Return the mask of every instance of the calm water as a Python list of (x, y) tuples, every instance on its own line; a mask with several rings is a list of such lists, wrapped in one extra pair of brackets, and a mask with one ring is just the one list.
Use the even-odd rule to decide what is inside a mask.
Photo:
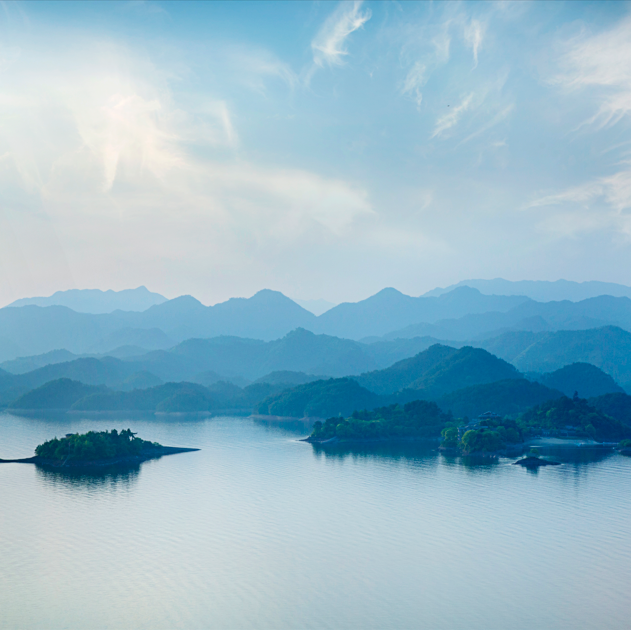
[(0, 627), (5, 628), (186, 628), (312, 628), (625, 629), (631, 626), (631, 459), (616, 454), (586, 453), (576, 462), (569, 453), (556, 453), (564, 465), (532, 473), (504, 462), (475, 468), (431, 452), (407, 447), (324, 453), (296, 440), (301, 431), (267, 427), (248, 419), (223, 418), (199, 420), (122, 420), (34, 419), (0, 415), (0, 458), (29, 456), (37, 442), (66, 432), (130, 427), (144, 438), (170, 445), (199, 447), (204, 450), (145, 463), (135, 470), (98, 477), (72, 476), (44, 472), (31, 465), (0, 464)]

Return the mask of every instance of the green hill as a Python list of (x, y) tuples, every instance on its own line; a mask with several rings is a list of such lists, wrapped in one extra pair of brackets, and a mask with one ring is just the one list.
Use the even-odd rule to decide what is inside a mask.
[(61, 378), (47, 383), (21, 396), (10, 405), (10, 408), (26, 410), (42, 409), (53, 410), (63, 410), (68, 409), (77, 401), (89, 395), (102, 393), (104, 389), (103, 387), (90, 386), (67, 378)]
[(624, 393), (611, 393), (588, 399), (589, 404), (605, 414), (627, 425), (631, 426), (631, 396)]
[(439, 344), (435, 344), (426, 350), (410, 358), (402, 360), (385, 369), (365, 373), (353, 378), (363, 387), (378, 394), (391, 394), (409, 386), (445, 360), (455, 355), (458, 351), (451, 347)]
[(217, 401), (213, 399), (208, 389), (198, 384), (182, 382), (184, 383), (169, 383), (151, 388), (134, 390), (130, 392), (114, 391), (104, 391), (93, 393), (78, 400), (71, 406), (71, 410), (86, 411), (161, 411), (165, 412), (180, 411), (209, 411), (218, 407)]
[(598, 327), (585, 330), (562, 330), (555, 332), (529, 333), (521, 332), (508, 332), (497, 337), (480, 343), (481, 347), (510, 362), (523, 372), (551, 372), (576, 362), (588, 363), (597, 367), (613, 377), (622, 387), (627, 388), (631, 382), (631, 363), (628, 359), (631, 354), (631, 333), (616, 326)]
[(421, 398), (435, 399), (448, 393), (472, 386), (511, 379), (518, 379), (523, 377), (513, 366), (482, 349), (465, 346), (447, 356), (424, 374), (409, 385), (410, 389), (418, 390)]
[(354, 410), (375, 408), (381, 401), (381, 397), (365, 389), (354, 380), (347, 378), (322, 380), (298, 386), (284, 392), (266, 398), (258, 406), (258, 413), (268, 415), (298, 417), (310, 416), (323, 417), (343, 415), (348, 417)]
[(524, 413), (519, 420), (520, 426), (536, 430), (541, 429), (552, 431), (564, 431), (571, 427), (579, 436), (583, 436), (603, 441), (617, 441), (631, 436), (631, 427), (607, 415), (597, 408), (590, 405), (586, 399), (562, 397), (556, 400), (548, 401)]
[(537, 376), (537, 380), (548, 387), (558, 390), (570, 398), (576, 391), (581, 398), (589, 398), (611, 393), (624, 393), (623, 389), (615, 382), (613, 378), (594, 365), (586, 363), (577, 362), (550, 373)]
[[(439, 407), (445, 411), (449, 411), (456, 417), (465, 417), (473, 418), (487, 411), (491, 411), (501, 416), (514, 416), (548, 400), (560, 398), (561, 392), (549, 388), (541, 384), (531, 382), (525, 379), (509, 379), (502, 381), (472, 386), (446, 394), (436, 400)], [(409, 390), (408, 395), (413, 395)]]

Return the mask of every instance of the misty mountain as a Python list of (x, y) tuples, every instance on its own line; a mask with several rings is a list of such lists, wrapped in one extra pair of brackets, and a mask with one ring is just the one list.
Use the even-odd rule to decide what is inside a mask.
[(505, 333), (495, 338), (483, 341), (480, 345), (497, 356), (510, 362), (523, 372), (551, 372), (577, 362), (588, 363), (597, 367), (614, 378), (616, 382), (625, 388), (631, 383), (631, 333), (614, 326), (607, 326), (602, 328), (572, 331), (565, 330), (540, 333), (516, 332)]
[(18, 299), (8, 306), (15, 307), (31, 305), (43, 307), (50, 306), (64, 306), (80, 313), (103, 314), (112, 312), (116, 310), (129, 311), (144, 311), (152, 306), (166, 302), (167, 298), (157, 293), (149, 292), (146, 287), (142, 286), (135, 289), (129, 289), (120, 291), (91, 289), (75, 289), (63, 291), (58, 291), (51, 296)]
[(532, 301), (524, 302), (506, 312), (491, 312), (476, 314), (469, 314), (457, 319), (448, 319), (439, 321), (433, 324), (420, 323), (386, 334), (383, 339), (408, 338), (419, 336), (430, 336), (441, 339), (464, 340), (478, 340), (497, 336), (502, 333), (513, 330), (536, 332), (564, 330), (581, 330), (609, 325), (615, 325), (627, 330), (631, 330), (631, 299), (624, 297), (601, 296), (574, 303), (569, 301), (540, 303)]
[(603, 295), (618, 297), (631, 297), (631, 287), (619, 284), (595, 281), (577, 282), (564, 280), (550, 281), (510, 281), (499, 278), (490, 280), (465, 280), (445, 288), (438, 288), (426, 293), (423, 297), (437, 297), (463, 286), (474, 288), (486, 295), (525, 296), (539, 302), (570, 300), (575, 302)]
[(611, 417), (627, 425), (631, 425), (631, 396), (623, 393), (611, 393), (588, 399), (589, 404)]
[(24, 394), (10, 404), (10, 409), (31, 410), (41, 409), (52, 410), (67, 410), (77, 401), (87, 396), (104, 391), (104, 387), (89, 386), (77, 381), (66, 378), (63, 378), (51, 381)]
[(436, 344), (412, 357), (398, 362), (388, 368), (364, 373), (354, 377), (359, 384), (369, 390), (382, 395), (390, 394), (409, 387), (414, 382), (425, 375), (446, 359), (452, 356), (458, 351), (454, 348), (438, 344)]
[(0, 363), (0, 369), (4, 370), (13, 374), (22, 374), (33, 371), (43, 366), (71, 361), (80, 357), (73, 353), (63, 349), (61, 350), (55, 350), (39, 355), (35, 355), (28, 357), (21, 357)]
[(487, 411), (491, 411), (500, 415), (514, 416), (530, 408), (543, 402), (561, 397), (562, 393), (539, 383), (520, 378), (477, 385), (454, 391), (439, 397), (435, 401), (443, 411), (450, 412), (456, 417), (465, 417), (474, 418)]
[[(217, 337), (209, 339), (189, 339), (168, 350), (155, 351), (125, 359), (110, 357), (83, 357), (64, 362), (52, 363), (21, 374), (0, 373), (0, 402), (7, 403), (15, 399), (21, 394), (52, 380), (67, 378), (89, 385), (105, 385), (113, 389), (126, 390), (157, 385), (163, 382), (194, 382), (208, 386), (221, 380), (231, 380), (240, 385), (265, 376), (271, 373), (286, 371), (314, 375), (339, 377), (369, 371), (388, 364), (393, 352), (386, 341), (374, 347), (354, 341), (323, 335), (317, 335), (299, 328), (278, 340), (267, 342), (236, 337)], [(52, 357), (44, 355), (29, 359), (34, 365)], [(396, 354), (403, 352), (403, 345), (396, 341)], [(417, 345), (410, 343), (410, 353)], [(59, 353), (53, 353), (52, 358), (59, 358)], [(379, 358), (379, 348), (384, 356)], [(26, 359), (18, 364), (23, 367)]]
[(581, 398), (589, 398), (612, 393), (624, 393), (623, 388), (618, 385), (611, 376), (592, 364), (577, 362), (563, 367), (553, 372), (544, 374), (535, 374), (530, 377), (550, 388), (557, 390), (571, 398), (576, 391)]
[(24, 394), (8, 405), (10, 409), (16, 411), (50, 410), (61, 411), (92, 411), (187, 412), (229, 411), (249, 413), (263, 399), (284, 390), (286, 386), (263, 383), (255, 384), (242, 388), (226, 382), (220, 382), (208, 387), (189, 382), (169, 383), (128, 391), (115, 391), (104, 386), (91, 386), (66, 378), (61, 378), (49, 382)]
[(422, 393), (422, 397), (426, 399), (432, 399), (454, 391), (475, 385), (479, 385), (499, 381), (522, 378), (521, 374), (516, 370), (514, 366), (482, 349), (465, 346), (439, 362), (425, 373), (410, 384), (408, 388)]
[(466, 346), (459, 349), (441, 345), (435, 345), (411, 358), (399, 362), (388, 368), (354, 377), (363, 387), (380, 394), (390, 394), (404, 389), (414, 390), (410, 395), (432, 400), (449, 392), (476, 385), (504, 380), (522, 378), (521, 374), (510, 364), (481, 349)]
[[(323, 333), (354, 339), (380, 335), (420, 322), (434, 322), (448, 318), (457, 318), (469, 313), (485, 313), (491, 311), (504, 312), (530, 300), (526, 297), (514, 296), (485, 296), (475, 289), (461, 287), (451, 292), (437, 297), (409, 297), (392, 288), (385, 289), (365, 300), (355, 303), (343, 303), (326, 312), (318, 318), (311, 329)], [(411, 335), (400, 335), (409, 337), (422, 336), (426, 333)], [(426, 334), (432, 336), (438, 336), (431, 333)]]
[(22, 374), (11, 374), (5, 371), (0, 371), (0, 405), (7, 405), (22, 395), (51, 381), (62, 379), (70, 379), (86, 385), (105, 385), (126, 389), (134, 386), (126, 382), (134, 373), (142, 370), (132, 363), (127, 363), (111, 357), (106, 357), (102, 359), (90, 358), (81, 358), (66, 362), (46, 365), (33, 371)]
[(297, 386), (284, 392), (265, 398), (258, 406), (257, 410), (259, 414), (278, 416), (301, 417), (317, 417), (326, 418), (340, 415), (346, 417), (356, 410), (367, 409), (372, 409), (381, 405), (383, 401), (382, 397), (365, 389), (352, 378), (321, 380)]
[(265, 340), (277, 339), (298, 327), (311, 327), (316, 317), (280, 293), (265, 290), (248, 299), (235, 298), (214, 306), (206, 307), (190, 296), (183, 296), (152, 307), (143, 312), (116, 312), (96, 315), (76, 312), (64, 306), (40, 307), (36, 306), (6, 307), (0, 310), (0, 352), (5, 351), (0, 360), (6, 360), (49, 352), (58, 349), (65, 349), (76, 354), (89, 354), (102, 353), (122, 345), (136, 345), (151, 344), (148, 349), (164, 348), (189, 338), (233, 335)]

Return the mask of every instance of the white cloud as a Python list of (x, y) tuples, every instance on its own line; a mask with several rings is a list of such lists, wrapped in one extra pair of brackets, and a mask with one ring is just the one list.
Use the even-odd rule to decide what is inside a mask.
[(434, 132), (432, 134), (431, 138), (437, 137), (441, 135), (446, 131), (450, 129), (456, 125), (462, 116), (469, 108), (475, 94), (471, 93), (469, 95), (465, 96), (460, 104), (450, 109), (448, 113), (438, 118), (435, 124)]
[(345, 47), (346, 41), (351, 34), (362, 27), (371, 17), (371, 10), (360, 11), (362, 2), (357, 0), (353, 2), (341, 2), (336, 10), (331, 14), (315, 37), (311, 44), (314, 63), (320, 67), (326, 65), (341, 65), (345, 56), (349, 54)]
[(553, 78), (552, 82), (562, 86), (568, 90), (593, 89), (600, 103), (598, 110), (585, 124), (596, 124), (600, 128), (612, 125), (631, 112), (631, 17), (621, 21), (612, 29), (595, 35), (583, 34), (570, 40), (564, 44), (564, 51), (559, 60), (562, 71)]
[(441, 32), (438, 33), (432, 40), (435, 58), (437, 64), (444, 64), (448, 62), (450, 57), (450, 47), (451, 39), (448, 30), (451, 22), (448, 19), (442, 26)]
[(533, 209), (549, 207), (551, 211), (542, 221), (542, 227), (548, 231), (565, 236), (574, 236), (583, 232), (594, 232), (604, 230), (612, 230), (622, 234), (627, 238), (631, 237), (631, 214), (627, 211), (631, 210), (631, 170), (623, 170), (612, 175), (599, 178), (581, 185), (570, 188), (560, 193), (539, 198), (528, 204), (524, 209)]
[(464, 37), (466, 42), (472, 50), (474, 59), (474, 68), (478, 67), (478, 52), (483, 40), (484, 32), (484, 28), (480, 21), (475, 19), (472, 19), (469, 24), (465, 26), (464, 33)]
[(410, 70), (407, 75), (402, 90), (402, 94), (408, 94), (412, 96), (418, 108), (420, 109), (423, 97), (421, 89), (426, 83), (426, 65), (418, 60)]
[[(242, 264), (256, 252), (284, 251), (318, 238), (323, 242), (344, 237), (357, 218), (374, 214), (366, 191), (352, 183), (297, 167), (286, 168), (239, 157), (240, 143), (230, 102), (207, 92), (187, 97), (186, 107), (176, 101), (164, 72), (127, 48), (84, 42), (69, 50), (67, 59), (61, 54), (47, 63), (42, 55), (20, 59), (3, 74), (4, 90), (0, 97), (0, 117), (13, 123), (0, 128), (0, 246), (5, 256), (30, 259), (32, 270), (13, 277), (12, 284), (27, 292), (40, 292), (38, 277), (50, 285), (57, 272), (57, 287), (117, 284), (111, 280), (118, 272), (125, 278), (132, 270), (137, 284), (160, 276), (159, 261), (167, 261), (176, 285), (194, 269), (220, 269)], [(37, 275), (34, 270), (55, 259), (54, 273)], [(13, 297), (0, 291), (0, 302)], [(33, 234), (17, 240), (13, 234)]]

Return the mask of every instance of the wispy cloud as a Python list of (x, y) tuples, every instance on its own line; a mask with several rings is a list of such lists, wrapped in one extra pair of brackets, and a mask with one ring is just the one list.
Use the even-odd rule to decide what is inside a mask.
[(460, 104), (450, 109), (448, 113), (438, 118), (433, 132), (431, 138), (437, 137), (453, 127), (458, 123), (462, 116), (469, 108), (475, 95), (471, 92), (469, 95), (465, 96)]
[(494, 116), (477, 130), (472, 133), (462, 140), (459, 144), (464, 144), (483, 134), (487, 131), (508, 118), (508, 117), (514, 108), (514, 104), (510, 104), (501, 110)]
[(346, 48), (346, 41), (351, 34), (362, 27), (371, 17), (371, 9), (361, 10), (362, 0), (357, 0), (353, 3), (341, 2), (337, 8), (325, 22), (311, 44), (314, 63), (321, 68), (326, 64), (331, 65), (341, 65), (345, 56), (349, 54)]
[(539, 198), (526, 205), (523, 209), (552, 208), (556, 207), (555, 211), (549, 213), (543, 221), (542, 225), (546, 230), (565, 236), (573, 236), (582, 232), (592, 232), (609, 228), (627, 237), (631, 237), (631, 217), (628, 212), (631, 207), (631, 170), (623, 170), (610, 176), (602, 177), (578, 186), (572, 187), (560, 193)]
[(421, 89), (425, 84), (427, 80), (426, 75), (427, 68), (425, 64), (420, 61), (417, 61), (410, 70), (407, 75), (401, 92), (412, 96), (418, 108), (420, 108), (423, 96)]
[(484, 28), (481, 22), (477, 19), (473, 19), (465, 26), (464, 33), (465, 41), (472, 50), (474, 59), (474, 68), (478, 67), (478, 52), (481, 46), (484, 34)]
[(569, 90), (575, 90), (587, 88), (601, 89), (596, 95), (601, 104), (597, 111), (585, 124), (596, 124), (600, 128), (612, 125), (631, 112), (631, 17), (620, 22), (613, 28), (595, 35), (583, 34), (566, 42), (559, 63), (562, 69), (551, 81)]

